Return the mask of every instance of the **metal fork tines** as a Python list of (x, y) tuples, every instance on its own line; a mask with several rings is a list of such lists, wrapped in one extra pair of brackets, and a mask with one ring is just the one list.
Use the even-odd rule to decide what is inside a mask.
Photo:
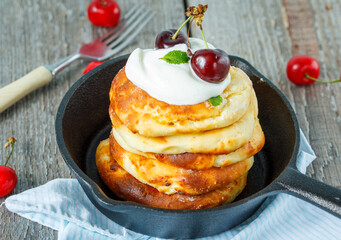
[(136, 6), (126, 13), (124, 17), (120, 20), (117, 26), (113, 29), (92, 42), (81, 46), (79, 50), (74, 54), (62, 60), (55, 64), (45, 66), (51, 71), (53, 76), (73, 62), (78, 59), (86, 59), (92, 61), (104, 61), (123, 50), (137, 35), (152, 18), (155, 15), (152, 11), (143, 6)]
[(109, 57), (119, 52), (127, 46), (136, 36), (152, 18), (154, 14), (150, 10), (143, 7), (138, 7), (138, 10), (135, 12), (128, 12), (125, 18), (126, 20), (119, 26), (119, 30), (115, 31), (115, 33), (111, 34), (106, 38), (101, 40), (112, 50), (107, 51), (106, 55), (110, 55)]

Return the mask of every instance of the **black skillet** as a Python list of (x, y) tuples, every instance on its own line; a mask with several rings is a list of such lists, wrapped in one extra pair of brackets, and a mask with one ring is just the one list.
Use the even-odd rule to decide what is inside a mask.
[(166, 238), (191, 238), (209, 236), (225, 231), (244, 221), (255, 212), (267, 197), (282, 192), (289, 193), (314, 204), (341, 218), (341, 190), (330, 186), (301, 174), (296, 167), (296, 163), (300, 141), (300, 135), (298, 123), (294, 112), (286, 98), (277, 88), (246, 61), (238, 57), (231, 56), (231, 64), (244, 70), (251, 79), (258, 98), (260, 122), (264, 132), (266, 140), (265, 145), (261, 152), (256, 155), (254, 165), (249, 173), (247, 186), (240, 196), (231, 204), (204, 210), (168, 210), (150, 207), (119, 199), (107, 188), (98, 175), (95, 163), (95, 151), (99, 141), (108, 138), (111, 126), (108, 114), (109, 99), (108, 94), (112, 80), (118, 71), (125, 65), (128, 55), (107, 62), (85, 75), (72, 86), (63, 99), (58, 110), (56, 120), (56, 134), (58, 146), (65, 161), (75, 175), (90, 200), (101, 212), (114, 221), (123, 226), (134, 231), (148, 235)]

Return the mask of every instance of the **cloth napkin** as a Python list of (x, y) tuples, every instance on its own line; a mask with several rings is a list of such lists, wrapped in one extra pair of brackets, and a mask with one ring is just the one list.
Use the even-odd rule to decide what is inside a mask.
[[(5, 201), (6, 207), (11, 211), (21, 216), (51, 228), (57, 230), (59, 240), (91, 239), (96, 240), (129, 239), (159, 239), (153, 237), (145, 236), (124, 228), (110, 220), (94, 207), (83, 191), (76, 179), (56, 179), (38, 187), (9, 197)], [(282, 193), (268, 198), (254, 215), (246, 221), (230, 230), (215, 236), (200, 239), (226, 240), (231, 239), (235, 240), (240, 239), (301, 239), (317, 240), (330, 239), (341, 239), (341, 220), (330, 214), (306, 202), (286, 194)], [(297, 166), (300, 171), (305, 173), (306, 167), (315, 159), (315, 155), (301, 131), (301, 145), (298, 157)]]

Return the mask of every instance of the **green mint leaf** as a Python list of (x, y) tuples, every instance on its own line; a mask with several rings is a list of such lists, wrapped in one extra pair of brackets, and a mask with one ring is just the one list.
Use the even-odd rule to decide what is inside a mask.
[(176, 64), (187, 63), (190, 59), (187, 55), (187, 53), (179, 50), (174, 50), (168, 53), (162, 58), (159, 58), (171, 64)]
[(209, 101), (214, 107), (219, 105), (221, 104), (223, 100), (221, 96), (219, 95), (215, 97), (211, 97), (209, 100)]

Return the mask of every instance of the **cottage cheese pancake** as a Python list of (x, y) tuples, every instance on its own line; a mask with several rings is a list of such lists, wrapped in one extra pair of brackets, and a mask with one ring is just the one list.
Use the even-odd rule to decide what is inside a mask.
[(265, 138), (258, 120), (257, 120), (251, 139), (245, 144), (241, 147), (234, 151), (228, 154), (215, 155), (215, 154), (190, 153), (174, 154), (157, 154), (149, 152), (145, 152), (139, 151), (127, 145), (124, 141), (120, 141), (120, 146), (126, 150), (126, 151), (141, 155), (147, 158), (152, 158), (161, 162), (178, 167), (187, 169), (198, 170), (208, 169), (213, 167), (218, 167), (227, 166), (234, 163), (244, 160), (251, 157), (260, 151), (264, 145)]
[(247, 143), (233, 152), (226, 154), (217, 155), (211, 154), (188, 153), (168, 155), (170, 154), (159, 154), (145, 153), (139, 152), (143, 155), (148, 154), (148, 158), (155, 158), (160, 161), (171, 165), (187, 169), (198, 170), (208, 169), (214, 167), (224, 167), (244, 160), (253, 156), (261, 150), (265, 142), (265, 138), (260, 125), (259, 122), (257, 122), (254, 129), (252, 137)]
[(265, 138), (261, 126), (258, 120), (255, 126), (252, 138), (244, 145), (240, 148), (226, 155), (219, 155), (217, 156), (213, 165), (215, 167), (223, 167), (236, 163), (240, 161), (251, 157), (258, 153), (263, 147), (265, 143)]
[(160, 192), (168, 194), (180, 193), (184, 194), (193, 195), (203, 194), (224, 186), (245, 174), (250, 169), (253, 164), (253, 157), (225, 167), (213, 167), (209, 169), (197, 171), (181, 168), (160, 162), (154, 158), (147, 158), (143, 156), (126, 151), (118, 145), (113, 136), (110, 136), (110, 141), (111, 155), (119, 165), (138, 180), (155, 188)]
[(195, 196), (193, 196), (182, 194), (176, 194), (168, 195), (160, 192), (156, 189), (139, 181), (118, 165), (116, 161), (110, 156), (109, 141), (108, 139), (101, 142), (98, 147), (96, 153), (96, 163), (100, 176), (107, 186), (119, 197), (128, 201), (131, 201), (150, 206), (169, 209), (200, 209), (213, 207), (232, 202), (244, 188), (246, 184), (246, 174), (223, 187), (212, 191), (208, 193)]
[[(220, 105), (213, 107), (208, 100), (194, 105), (172, 105), (152, 97), (146, 92), (132, 83), (127, 77), (124, 68), (117, 74), (113, 81), (110, 92), (110, 98), (111, 102), (110, 115), (116, 114), (119, 119), (131, 132), (148, 137), (169, 136), (177, 134), (196, 133), (213, 129), (227, 127), (240, 119), (248, 110), (252, 93), (252, 85), (247, 75), (241, 70), (235, 67), (231, 67), (230, 72), (231, 78), (231, 82), (220, 95), (224, 99)], [(196, 93), (196, 89), (193, 89), (193, 93)]]
[(148, 152), (167, 154), (176, 154), (189, 152), (194, 153), (226, 154), (236, 150), (245, 144), (251, 139), (254, 127), (257, 121), (258, 108), (257, 104), (257, 100), (253, 91), (252, 92), (252, 99), (248, 110), (241, 119), (229, 126), (222, 128), (196, 133), (180, 134), (163, 137), (146, 137), (131, 131), (120, 121), (113, 111), (110, 111), (110, 114), (113, 126), (112, 133), (120, 145), (124, 145), (123, 141), (131, 147), (139, 151)]

